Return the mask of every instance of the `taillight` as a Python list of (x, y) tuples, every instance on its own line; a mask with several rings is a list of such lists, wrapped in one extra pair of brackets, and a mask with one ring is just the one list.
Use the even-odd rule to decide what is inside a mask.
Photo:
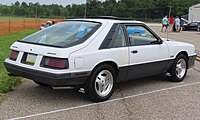
[(16, 60), (18, 56), (19, 52), (14, 50), (12, 50), (9, 57), (11, 60)]
[(41, 64), (42, 67), (45, 67), (59, 69), (65, 69), (69, 68), (69, 66), (68, 59), (58, 58), (48, 57), (44, 57)]

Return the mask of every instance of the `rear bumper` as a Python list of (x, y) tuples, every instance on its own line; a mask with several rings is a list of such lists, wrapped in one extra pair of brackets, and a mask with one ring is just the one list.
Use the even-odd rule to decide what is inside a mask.
[(4, 65), (9, 73), (10, 73), (17, 76), (21, 76), (27, 78), (28, 78), (37, 82), (38, 82), (52, 86), (75, 86), (84, 84), (88, 78), (90, 74), (90, 72), (73, 73), (57, 74), (51, 73), (35, 70), (22, 67), (18, 66), (5, 62), (4, 61)]
[(194, 67), (195, 62), (196, 58), (196, 55), (192, 56), (190, 56), (188, 60), (188, 68), (190, 68)]

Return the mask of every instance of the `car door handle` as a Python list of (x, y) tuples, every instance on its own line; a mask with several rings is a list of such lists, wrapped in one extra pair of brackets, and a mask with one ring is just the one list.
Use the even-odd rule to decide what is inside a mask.
[(138, 53), (138, 51), (137, 50), (133, 50), (133, 51), (130, 52), (134, 54)]

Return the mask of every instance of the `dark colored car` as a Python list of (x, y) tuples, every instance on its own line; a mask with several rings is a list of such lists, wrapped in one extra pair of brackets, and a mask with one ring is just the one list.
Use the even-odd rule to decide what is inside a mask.
[(188, 24), (183, 26), (183, 30), (195, 30), (200, 31), (200, 22), (192, 22)]

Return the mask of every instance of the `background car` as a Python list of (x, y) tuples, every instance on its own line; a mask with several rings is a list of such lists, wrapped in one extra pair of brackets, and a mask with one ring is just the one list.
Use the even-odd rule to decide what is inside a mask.
[(104, 101), (110, 98), (114, 91), (116, 84), (117, 83), (149, 76), (161, 74), (168, 74), (171, 81), (175, 82), (179, 82), (183, 80), (187, 73), (187, 69), (193, 68), (196, 54), (194, 45), (186, 43), (168, 40), (168, 39), (161, 38), (151, 29), (144, 23), (139, 21), (124, 20), (113, 18), (89, 18), (87, 19), (71, 19), (54, 25), (20, 40), (11, 45), (11, 52), (9, 57), (5, 60), (4, 64), (8, 72), (13, 75), (16, 75), (28, 78), (40, 85), (52, 86), (56, 87), (61, 86), (77, 86), (84, 89), (87, 96), (92, 100), (97, 102)]
[(193, 30), (200, 31), (200, 22), (192, 22), (188, 24), (183, 26), (183, 30)]

